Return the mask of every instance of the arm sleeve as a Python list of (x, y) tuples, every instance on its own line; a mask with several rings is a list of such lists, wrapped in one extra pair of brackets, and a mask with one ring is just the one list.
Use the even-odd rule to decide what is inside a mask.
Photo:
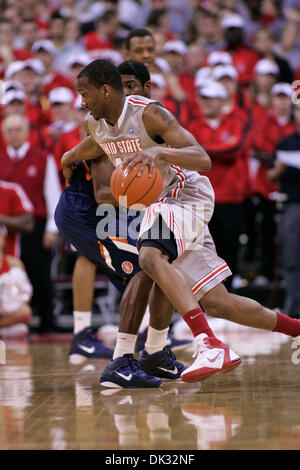
[(50, 154), (47, 158), (44, 185), (44, 195), (46, 203), (47, 211), (47, 218), (46, 231), (57, 233), (58, 231), (54, 220), (54, 216), (55, 210), (59, 200), (61, 193), (61, 188), (58, 171), (53, 157)]

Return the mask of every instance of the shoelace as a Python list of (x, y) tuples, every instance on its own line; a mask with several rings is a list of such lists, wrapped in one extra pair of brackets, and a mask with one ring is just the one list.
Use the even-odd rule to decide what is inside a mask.
[(192, 356), (193, 358), (195, 357), (199, 354), (203, 352), (208, 349), (208, 347), (205, 341), (205, 337), (204, 339), (197, 341), (195, 341), (195, 347), (194, 352)]
[(170, 348), (166, 346), (164, 349), (165, 350), (167, 354), (168, 364), (170, 364), (170, 366), (173, 361), (176, 361), (176, 357), (174, 353), (172, 352)]
[(128, 358), (130, 366), (131, 367), (133, 371), (141, 370), (142, 368), (140, 363), (134, 358)]

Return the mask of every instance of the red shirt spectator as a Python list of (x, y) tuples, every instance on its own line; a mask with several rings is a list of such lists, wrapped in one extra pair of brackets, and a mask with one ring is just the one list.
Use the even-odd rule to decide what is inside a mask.
[(236, 68), (239, 74), (239, 82), (241, 86), (247, 86), (253, 78), (255, 65), (259, 59), (258, 53), (254, 50), (243, 45), (239, 45), (234, 51), (230, 51), (232, 58), (233, 64)]
[[(256, 121), (255, 127), (257, 132), (254, 135), (254, 149), (259, 152), (264, 152), (273, 154), (280, 140), (295, 131), (295, 127), (293, 122), (283, 119), (282, 121), (274, 115), (274, 113), (271, 109), (266, 116), (262, 116), (261, 120)], [(267, 176), (267, 171), (269, 167), (268, 163), (259, 162), (260, 164), (252, 182), (252, 187), (253, 193), (258, 194), (268, 199), (270, 198), (270, 194), (278, 190), (277, 184), (270, 182)]]
[(112, 49), (113, 47), (113, 40), (110, 38), (104, 38), (98, 37), (97, 33), (94, 30), (93, 32), (87, 33), (84, 37), (84, 45), (87, 50), (96, 50), (100, 49), (101, 50)]
[[(33, 206), (27, 195), (20, 185), (13, 183), (0, 180), (0, 223), (5, 223), (5, 218), (3, 221), (1, 216), (6, 216), (10, 217), (19, 216), (25, 214), (32, 214), (34, 210)], [(6, 241), (6, 254), (17, 257), (20, 257), (20, 236), (18, 232), (8, 229)], [(24, 230), (25, 228), (25, 219), (24, 221)]]
[(83, 38), (84, 45), (87, 50), (96, 50), (113, 49), (113, 42), (116, 36), (117, 30), (119, 26), (118, 20), (115, 12), (108, 10), (102, 15), (96, 23), (96, 30), (92, 32), (86, 34)]
[(240, 85), (247, 86), (253, 78), (255, 65), (260, 58), (258, 53), (253, 49), (243, 44), (243, 30), (245, 25), (242, 16), (235, 14), (229, 14), (224, 17), (222, 23), (224, 30), (224, 37), (226, 45), (225, 50), (231, 54), (232, 62), (238, 72)]
[(49, 75), (48, 75), (43, 82), (42, 91), (44, 94), (48, 95), (50, 92), (52, 90), (59, 87), (65, 87), (71, 89), (75, 95), (74, 87), (73, 86), (69, 79), (63, 75), (57, 72), (54, 73)]
[[(219, 119), (210, 119), (203, 117), (197, 119), (190, 124), (188, 129), (195, 137), (199, 143), (203, 146), (210, 156), (212, 160), (212, 168), (209, 174), (209, 177), (215, 192), (215, 197), (216, 203), (241, 203), (245, 197), (244, 178), (241, 177), (245, 167), (245, 163), (241, 154), (244, 149), (247, 128), (245, 122), (240, 115), (232, 113), (221, 115)], [(201, 92), (205, 98), (206, 88), (202, 88)], [(216, 98), (211, 95), (206, 98)]]

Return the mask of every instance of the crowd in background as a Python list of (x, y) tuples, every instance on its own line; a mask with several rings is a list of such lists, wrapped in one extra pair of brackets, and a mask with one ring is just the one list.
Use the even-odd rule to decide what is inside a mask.
[[(54, 253), (60, 248), (54, 217), (55, 205), (64, 186), (60, 162), (63, 153), (78, 143), (83, 136), (81, 125), (86, 112), (76, 91), (76, 78), (81, 69), (94, 59), (103, 58), (118, 65), (129, 57), (142, 62), (149, 68), (152, 83), (151, 98), (161, 101), (195, 137), (211, 156), (213, 164), (209, 176), (215, 192), (215, 212), (209, 226), (219, 254), (229, 265), (233, 274), (228, 286), (233, 289), (251, 281), (257, 285), (268, 285), (281, 276), (278, 237), (279, 209), (290, 201), (296, 203), (299, 215), (300, 185), (299, 169), (291, 176), (294, 186), (291, 192), (288, 180), (282, 191), (282, 171), (273, 169), (276, 152), (296, 154), (298, 143), (282, 144), (283, 140), (300, 131), (300, 113), (295, 112), (296, 81), (300, 79), (300, 0), (107, 0), (0, 0), (0, 77), (1, 81), (0, 136), (0, 225), (6, 226), (6, 252), (15, 257), (21, 257), (33, 287), (32, 303), (41, 318), (41, 329), (51, 328), (53, 296), (51, 265)], [(291, 259), (292, 270), (299, 272), (300, 263), (294, 251), (282, 257)], [(136, 42), (128, 39), (137, 28)], [(290, 309), (300, 308), (300, 299)], [(151, 41), (145, 48), (145, 36)], [(23, 190), (28, 196), (19, 196)]]

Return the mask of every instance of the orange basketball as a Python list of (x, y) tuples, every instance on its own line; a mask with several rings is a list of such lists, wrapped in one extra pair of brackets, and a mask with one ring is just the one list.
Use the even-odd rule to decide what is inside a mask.
[(138, 207), (142, 205), (147, 207), (156, 201), (162, 191), (163, 183), (163, 179), (161, 173), (157, 167), (154, 167), (153, 172), (151, 177), (149, 177), (149, 166), (145, 167), (141, 176), (136, 176), (142, 163), (138, 163), (135, 167), (128, 171), (126, 168), (122, 169), (120, 164), (113, 172), (110, 181), (110, 185), (112, 193), (117, 202), (119, 202), (119, 198), (126, 196), (128, 200), (121, 200), (120, 203), (129, 207), (133, 206)]

